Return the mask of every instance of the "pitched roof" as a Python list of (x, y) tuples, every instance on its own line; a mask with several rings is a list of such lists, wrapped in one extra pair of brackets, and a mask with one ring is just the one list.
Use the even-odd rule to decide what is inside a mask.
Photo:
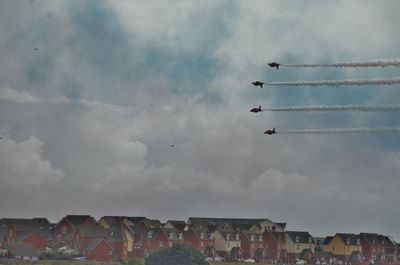
[(198, 240), (213, 240), (214, 238), (214, 237), (213, 233), (208, 230), (204, 228), (191, 228), (190, 231), (192, 231)]
[(147, 218), (145, 217), (137, 217), (129, 216), (125, 218), (127, 218), (127, 220), (129, 220), (131, 222), (135, 225), (136, 225), (142, 220)]
[(97, 238), (98, 239), (94, 239), (90, 241), (84, 246), (83, 245), (83, 249), (87, 252), (90, 252), (94, 250), (98, 244), (99, 244), (103, 241), (107, 244), (109, 248), (113, 250), (113, 249), (110, 244), (108, 244), (106, 240)]
[(290, 238), (293, 242), (300, 243), (314, 243), (314, 241), (312, 237), (308, 232), (302, 231), (286, 231), (286, 233)]
[(360, 235), (347, 233), (337, 233), (336, 236), (337, 236), (347, 245), (360, 245)]
[(148, 219), (147, 218), (142, 220), (138, 223), (143, 223), (146, 227), (147, 228), (160, 228), (161, 226), (161, 222), (158, 220), (156, 220)]
[(326, 245), (330, 243), (334, 237), (335, 236), (328, 236), (324, 239), (323, 244), (324, 245)]
[(86, 220), (91, 219), (93, 221), (95, 221), (93, 217), (89, 215), (68, 215), (65, 217), (74, 227), (78, 227), (76, 226), (85, 224)]
[(268, 233), (272, 236), (275, 241), (285, 241), (285, 232), (269, 231), (265, 231)]
[(44, 229), (43, 228), (39, 223), (32, 219), (11, 218), (10, 218), (4, 218), (0, 219), (0, 225), (7, 228), (10, 225), (12, 225), (16, 231), (21, 232), (27, 231), (34, 232), (39, 232)]
[(5, 244), (4, 247), (4, 249), (8, 251), (11, 255), (15, 257), (18, 256), (25, 256), (36, 257), (39, 255), (38, 251), (35, 250), (32, 245), (28, 244)]
[(184, 230), (186, 226), (186, 222), (185, 221), (169, 220), (168, 220), (166, 224), (171, 224), (171, 226), (178, 230), (182, 231)]
[(111, 232), (113, 232), (109, 229), (106, 229), (100, 226), (96, 225), (78, 225), (78, 227), (77, 228), (82, 236), (91, 237), (99, 237), (104, 238), (106, 239), (111, 238)]

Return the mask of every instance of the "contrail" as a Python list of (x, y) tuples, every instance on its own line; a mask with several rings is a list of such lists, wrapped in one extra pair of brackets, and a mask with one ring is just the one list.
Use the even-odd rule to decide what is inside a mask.
[(313, 81), (287, 82), (279, 82), (267, 83), (267, 85), (274, 86), (329, 86), (352, 85), (389, 85), (400, 84), (400, 77), (395, 77), (397, 78), (387, 79), (378, 79), (356, 80), (327, 80)]
[(383, 127), (379, 128), (344, 128), (322, 129), (315, 129), (293, 130), (276, 130), (277, 135), (278, 134), (330, 134), (351, 133), (400, 133), (400, 128), (394, 127)]
[(356, 62), (345, 62), (329, 64), (284, 64), (281, 66), (288, 67), (338, 67), (336, 68), (343, 67), (351, 67), (355, 68), (360, 67), (382, 67), (393, 66), (397, 67), (400, 66), (400, 59), (377, 59), (373, 60)]
[(400, 111), (400, 105), (334, 105), (332, 106), (311, 106), (289, 107), (267, 108), (263, 108), (262, 111), (285, 112), (303, 112), (324, 111), (328, 111), (332, 112), (341, 111), (354, 111), (371, 112), (388, 111), (386, 112), (393, 111)]

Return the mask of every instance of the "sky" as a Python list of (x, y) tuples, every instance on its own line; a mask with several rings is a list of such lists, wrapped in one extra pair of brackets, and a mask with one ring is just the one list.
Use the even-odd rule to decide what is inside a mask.
[(276, 222), (287, 222), (287, 229), (308, 231), (315, 236), (325, 236), (340, 232), (374, 232), (392, 236), (400, 241), (400, 211), (395, 207), (400, 198), (400, 142), (398, 133), (350, 134), (289, 134), (263, 135), (265, 129), (291, 130), (296, 129), (372, 127), (400, 127), (400, 118), (397, 112), (274, 112), (250, 113), (249, 109), (261, 105), (265, 108), (319, 105), (371, 105), (400, 104), (399, 86), (281, 87), (254, 87), (250, 81), (281, 82), (294, 81), (396, 78), (400, 76), (398, 67), (353, 68), (269, 68), (267, 63), (273, 61), (289, 64), (319, 64), (400, 58), (399, 4), (397, 0), (377, 1), (286, 1), (258, 0), (250, 1), (206, 0), (202, 1), (182, 0), (167, 1), (143, 0), (2, 0), (0, 6), (0, 136), (0, 216), (27, 218), (45, 216), (55, 223), (67, 214), (90, 214), (97, 218), (106, 215), (144, 216), (162, 220), (200, 217), (268, 218)]

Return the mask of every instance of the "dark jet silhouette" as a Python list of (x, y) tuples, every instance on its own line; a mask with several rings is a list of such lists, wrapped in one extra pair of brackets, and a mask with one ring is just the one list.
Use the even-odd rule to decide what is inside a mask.
[(38, 48), (34, 48), (35, 52), (36, 51), (40, 50)]
[(264, 83), (260, 81), (255, 81), (251, 83), (255, 86), (260, 86), (261, 89)]
[(173, 143), (171, 146), (172, 147), (174, 147)]
[(279, 69), (280, 64), (275, 62), (271, 62), (273, 63), (269, 63), (267, 64), (271, 67), (275, 67), (278, 71)]
[(262, 111), (261, 106), (261, 105), (257, 108), (253, 108), (249, 111), (252, 112), (257, 113)]
[(272, 135), (272, 134), (276, 134), (275, 128), (271, 129), (273, 130), (267, 130), (263, 133), (265, 134)]

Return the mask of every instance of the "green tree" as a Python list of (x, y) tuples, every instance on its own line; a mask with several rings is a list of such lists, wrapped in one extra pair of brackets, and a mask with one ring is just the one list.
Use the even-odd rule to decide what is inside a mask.
[(149, 257), (145, 259), (145, 264), (148, 265), (208, 265), (202, 253), (195, 249), (184, 245), (176, 244), (171, 247), (152, 253)]

